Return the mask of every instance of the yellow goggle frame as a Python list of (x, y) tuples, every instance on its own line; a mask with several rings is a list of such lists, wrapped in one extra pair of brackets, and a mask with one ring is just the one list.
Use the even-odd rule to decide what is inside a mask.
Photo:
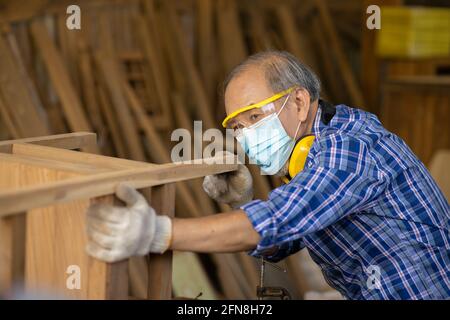
[(288, 89), (278, 93), (262, 101), (239, 109), (227, 116), (222, 123), (222, 127), (226, 128), (229, 121), (240, 114), (249, 110), (257, 108), (260, 108), (268, 104), (277, 100), (287, 94), (291, 92), (296, 88), (292, 87)]

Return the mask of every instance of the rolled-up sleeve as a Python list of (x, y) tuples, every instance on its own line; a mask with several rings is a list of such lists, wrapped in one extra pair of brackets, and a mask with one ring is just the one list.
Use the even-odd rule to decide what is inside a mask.
[[(356, 211), (360, 210), (369, 205), (371, 200), (378, 196), (385, 186), (385, 180), (376, 177), (357, 174), (338, 169), (317, 166), (301, 171), (289, 184), (279, 187), (271, 192), (267, 201), (255, 200), (241, 207), (246, 213), (254, 228), (259, 234), (261, 238), (260, 242), (255, 249), (248, 254), (258, 257), (264, 256), (274, 260), (279, 260), (299, 250), (303, 247), (301, 239), (307, 235), (326, 228), (333, 223)], [(278, 251), (273, 255), (273, 249), (278, 247)], [(266, 255), (268, 251), (272, 252), (271, 256)]]

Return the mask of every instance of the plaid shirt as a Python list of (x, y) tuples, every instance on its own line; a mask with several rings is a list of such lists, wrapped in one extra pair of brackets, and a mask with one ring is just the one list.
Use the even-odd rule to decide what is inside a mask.
[[(449, 204), (423, 164), (400, 138), (385, 129), (375, 115), (343, 105), (338, 105), (334, 116), (327, 125), (321, 119), (322, 108), (318, 108), (312, 131), (316, 138), (307, 158), (305, 168), (288, 183), (272, 191), (267, 201), (256, 200), (242, 206), (256, 230), (261, 235), (261, 241), (251, 255), (258, 257), (262, 255), (271, 261), (278, 261), (306, 247), (312, 258), (320, 267), (327, 282), (348, 299), (448, 299), (450, 295), (450, 261)], [(279, 250), (271, 256), (267, 256), (268, 249), (273, 251), (275, 245)]]

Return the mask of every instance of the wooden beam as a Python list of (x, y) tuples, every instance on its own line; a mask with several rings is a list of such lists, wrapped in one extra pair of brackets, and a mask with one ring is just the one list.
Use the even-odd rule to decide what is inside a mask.
[(191, 48), (187, 45), (183, 30), (180, 25), (179, 19), (172, 5), (171, 5), (163, 1), (162, 6), (165, 15), (167, 28), (176, 48), (176, 52), (179, 52), (178, 56), (179, 62), (182, 67), (182, 71), (189, 80), (188, 84), (192, 95), (192, 99), (195, 104), (195, 110), (199, 119), (203, 121), (203, 127), (207, 129), (215, 127), (215, 122), (211, 112), (204, 86), (197, 68), (194, 63), (193, 54)]
[(44, 120), (46, 120), (38, 110), (40, 105), (35, 98), (37, 95), (34, 88), (30, 82), (28, 75), (18, 55), (18, 51), (11, 47), (11, 34), (4, 35), (0, 32), (0, 68), (1, 72), (0, 83), (0, 94), (3, 102), (3, 106), (7, 111), (12, 123), (20, 137), (25, 137), (49, 134), (50, 132)]
[(364, 100), (362, 92), (353, 72), (343, 49), (342, 45), (327, 4), (324, 0), (315, 0), (315, 4), (318, 10), (319, 16), (324, 32), (328, 37), (331, 50), (336, 56), (337, 63), (351, 99), (351, 102), (354, 107), (364, 107)]
[(7, 109), (7, 108), (3, 101), (0, 92), (0, 115), (2, 122), (5, 126), (10, 137), (17, 139), (21, 136), (16, 126), (13, 122), (13, 120)]
[[(92, 131), (91, 126), (86, 116), (83, 108), (70, 77), (67, 69), (64, 63), (60, 53), (53, 42), (42, 20), (35, 20), (31, 25), (31, 33), (43, 60), (49, 75), (51, 81), (59, 97), (64, 113), (64, 115), (72, 131)], [(85, 150), (96, 153), (98, 152), (97, 146), (93, 150)]]
[(78, 65), (79, 72), (80, 76), (80, 82), (81, 90), (87, 110), (90, 119), (94, 128), (99, 135), (101, 140), (106, 130), (103, 120), (101, 116), (101, 110), (99, 104), (98, 97), (96, 93), (96, 85), (94, 77), (94, 72), (92, 62), (93, 62), (87, 45), (84, 39), (82, 37), (78, 43), (79, 52)]
[(216, 6), (216, 12), (219, 46), (222, 56), (224, 69), (223, 72), (228, 73), (244, 59), (247, 57), (248, 53), (245, 45), (243, 32), (241, 27), (237, 9), (237, 5), (235, 0), (218, 0)]
[(44, 14), (57, 14), (65, 11), (68, 6), (74, 4), (79, 5), (82, 10), (87, 10), (91, 9), (95, 10), (108, 9), (111, 5), (112, 1), (114, 5), (120, 6), (132, 3), (137, 4), (139, 0), (78, 0), (75, 2), (72, 0), (34, 0), (30, 1), (1, 1), (0, 22), (21, 22), (29, 20), (37, 16), (40, 16)]
[(202, 80), (205, 85), (205, 89), (210, 103), (215, 101), (216, 94), (217, 72), (217, 64), (210, 62), (216, 60), (216, 46), (214, 34), (214, 7), (217, 1), (213, 0), (197, 0), (195, 3), (196, 15), (197, 25), (196, 23), (197, 47), (197, 60)]
[[(38, 167), (42, 167), (59, 171), (71, 172), (76, 173), (85, 174), (94, 174), (102, 172), (109, 172), (112, 170), (111, 168), (88, 164), (82, 163), (78, 163), (74, 161), (69, 162), (58, 159), (51, 159), (33, 156), (25, 155), (21, 155), (16, 152), (13, 154), (8, 154), (0, 153), (0, 160), (2, 163), (21, 164), (19, 165)], [(19, 145), (15, 145), (16, 147)]]
[(0, 294), (6, 294), (24, 282), (24, 268), (25, 246), (25, 239), (24, 226), (26, 217), (24, 213), (15, 216), (3, 218), (0, 219)]
[(20, 139), (12, 140), (0, 141), (0, 152), (11, 153), (13, 144), (23, 144), (25, 143), (51, 147), (56, 148), (70, 149), (73, 150), (75, 149), (92, 148), (96, 145), (96, 134), (91, 132), (75, 132), (73, 133), (35, 137)]
[[(80, 177), (76, 177), (65, 181), (58, 181), (53, 183), (36, 186), (26, 187), (19, 190), (9, 190), (0, 192), (0, 216), (4, 216), (15, 213), (25, 211), (31, 208), (41, 207), (47, 205), (87, 198), (97, 197), (114, 193), (118, 183), (125, 182), (136, 188), (141, 188), (160, 185), (169, 183), (197, 178), (208, 175), (232, 171), (237, 169), (237, 164), (206, 164), (201, 161), (190, 161), (190, 162), (166, 164), (148, 168), (129, 169)], [(234, 162), (236, 159), (228, 159), (224, 158), (224, 163)], [(204, 159), (207, 161), (212, 161), (212, 159)]]
[(275, 12), (277, 16), (279, 24), (281, 28), (283, 38), (289, 52), (293, 54), (301, 61), (317, 73), (319, 72), (318, 64), (315, 56), (313, 52), (310, 39), (307, 36), (311, 34), (309, 29), (308, 31), (297, 28), (293, 13), (287, 5), (279, 5)]
[[(172, 252), (168, 251), (163, 254), (150, 254), (148, 268), (148, 299), (168, 300), (172, 298)], [(175, 213), (175, 184), (166, 184), (152, 188), (151, 203), (152, 206), (159, 215), (166, 215), (173, 218)]]
[(164, 63), (159, 58), (156, 45), (156, 40), (152, 36), (152, 32), (148, 31), (149, 26), (143, 16), (138, 16), (136, 19), (136, 26), (139, 33), (141, 42), (147, 59), (147, 61), (150, 66), (149, 70), (151, 74), (152, 81), (155, 87), (155, 98), (159, 103), (162, 114), (166, 119), (167, 123), (170, 122), (171, 107), (170, 105), (168, 84), (160, 79), (161, 75), (166, 72), (163, 68)]
[(49, 160), (54, 160), (63, 161), (69, 163), (75, 163), (96, 166), (100, 168), (107, 168), (111, 170), (129, 169), (138, 168), (148, 168), (156, 165), (150, 163), (118, 158), (80, 152), (44, 146), (28, 144), (14, 144), (11, 152), (15, 155), (20, 155), (34, 157)]
[(110, 141), (111, 139), (115, 150), (115, 155), (121, 158), (127, 158), (127, 153), (123, 139), (124, 138), (119, 129), (116, 118), (112, 109), (110, 106), (111, 105), (106, 92), (106, 88), (99, 84), (98, 88), (98, 92), (99, 98), (100, 108), (104, 116), (109, 133)]
[(121, 83), (124, 78), (116, 57), (106, 52), (100, 52), (95, 55), (95, 60), (101, 75), (102, 82), (108, 90), (111, 97), (113, 107), (116, 113), (118, 123), (120, 123), (120, 128), (122, 132), (128, 148), (129, 154), (132, 159), (141, 161), (145, 159), (145, 154), (143, 150), (138, 132), (128, 106)]

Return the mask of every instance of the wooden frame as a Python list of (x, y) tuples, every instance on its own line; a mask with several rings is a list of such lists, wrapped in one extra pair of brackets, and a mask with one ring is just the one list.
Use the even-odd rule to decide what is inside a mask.
[[(63, 149), (82, 149), (92, 145), (96, 135), (89, 133), (74, 133), (61, 135), (0, 142), (0, 229), (0, 292), (6, 293), (16, 284), (23, 282), (26, 290), (32, 291), (51, 288), (53, 293), (68, 298), (97, 299), (125, 299), (129, 297), (129, 284), (138, 284), (144, 292), (141, 297), (152, 299), (171, 299), (171, 275), (172, 254), (152, 255), (142, 264), (132, 266), (127, 260), (111, 264), (102, 262), (88, 256), (84, 250), (87, 239), (84, 229), (84, 216), (87, 207), (93, 202), (115, 203), (114, 190), (118, 183), (125, 182), (139, 189), (159, 214), (173, 216), (175, 203), (175, 182), (196, 178), (206, 175), (236, 170), (237, 164), (206, 164), (199, 161), (157, 165)], [(67, 287), (68, 268), (73, 265), (78, 266), (81, 271), (81, 288), (72, 290)], [(134, 273), (128, 274), (129, 265)], [(143, 278), (147, 283), (142, 285)]]

